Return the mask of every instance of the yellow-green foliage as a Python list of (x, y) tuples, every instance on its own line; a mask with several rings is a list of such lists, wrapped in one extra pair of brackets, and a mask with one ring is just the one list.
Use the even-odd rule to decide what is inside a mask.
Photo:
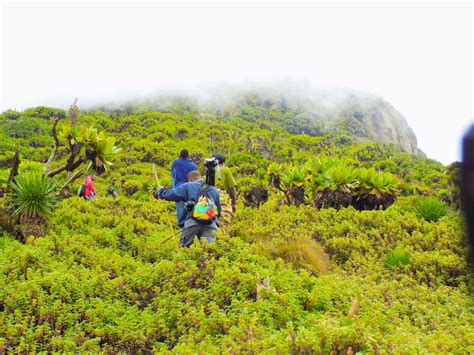
[(310, 239), (301, 238), (303, 239), (292, 240), (287, 242), (284, 241), (277, 245), (271, 250), (271, 254), (275, 257), (280, 257), (286, 262), (295, 266), (304, 268), (312, 273), (316, 275), (326, 274), (330, 269), (330, 262), (329, 258), (320, 245), (316, 242)]
[[(417, 217), (413, 209), (420, 195), (440, 189), (454, 191), (441, 164), (402, 152), (394, 146), (363, 142), (337, 134), (324, 136), (290, 135), (293, 119), (298, 113), (242, 105), (220, 112), (210, 112), (183, 99), (149, 104), (153, 109), (138, 104), (107, 112), (92, 111), (79, 115), (79, 124), (106, 131), (122, 150), (107, 175), (96, 178), (97, 199), (89, 202), (75, 196), (61, 201), (52, 216), (44, 238), (28, 238), (25, 243), (0, 230), (0, 353), (34, 352), (81, 353), (330, 353), (472, 353), (474, 348), (473, 305), (469, 292), (469, 273), (462, 217), (455, 211), (433, 223)], [(241, 190), (264, 183), (265, 173), (283, 174), (283, 166), (304, 167), (306, 175), (317, 174), (332, 162), (338, 161), (354, 170), (375, 168), (397, 175), (406, 197), (400, 196), (387, 210), (359, 211), (351, 207), (317, 210), (305, 202), (298, 206), (282, 204), (283, 192), (274, 188), (267, 202), (258, 208), (245, 207), (240, 198), (229, 234), (220, 231), (215, 245), (196, 242), (191, 248), (178, 250), (168, 222), (175, 219), (174, 204), (154, 199), (150, 192), (154, 190), (153, 162), (163, 185), (170, 175), (169, 166), (184, 147), (201, 160), (215, 153), (223, 152)], [(4, 168), (18, 142), (22, 160), (47, 161), (52, 144), (50, 114), (65, 116), (58, 110), (41, 107), (21, 112), (10, 111), (0, 115), (0, 162)], [(407, 266), (387, 269), (385, 256), (398, 248), (411, 255)], [(111, 176), (125, 182), (118, 199), (104, 198)], [(352, 299), (357, 299), (361, 307), (356, 316), (348, 317)], [(300, 174), (295, 171), (289, 182), (294, 188), (301, 188)], [(350, 189), (352, 173), (336, 178)], [(61, 187), (67, 177), (65, 172), (52, 179)], [(73, 196), (82, 181), (78, 180), (72, 186)], [(137, 191), (128, 197), (125, 187)], [(381, 187), (390, 185), (390, 181), (380, 181)], [(64, 146), (57, 153), (64, 158)], [(320, 157), (323, 152), (332, 159)]]

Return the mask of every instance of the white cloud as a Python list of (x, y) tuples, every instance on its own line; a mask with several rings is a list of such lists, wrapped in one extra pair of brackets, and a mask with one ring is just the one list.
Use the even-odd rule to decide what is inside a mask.
[(346, 86), (382, 95), (404, 114), (417, 135), (420, 148), (430, 156), (445, 163), (459, 159), (458, 140), (472, 113), (472, 7), (469, 3), (455, 4), (383, 4), (277, 3), (153, 3), (108, 3), (6, 3), (3, 9), (2, 83), (3, 95), (1, 107), (23, 108), (30, 105), (47, 104), (65, 105), (77, 97), (84, 103), (120, 95), (133, 96), (168, 87), (194, 87), (219, 81), (274, 80), (290, 77), (306, 79), (319, 86)]

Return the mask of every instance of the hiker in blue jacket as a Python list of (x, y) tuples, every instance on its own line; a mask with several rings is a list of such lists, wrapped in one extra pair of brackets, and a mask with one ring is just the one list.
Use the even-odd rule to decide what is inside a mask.
[[(177, 188), (188, 181), (188, 175), (192, 170), (197, 170), (197, 166), (189, 158), (189, 153), (187, 149), (181, 150), (179, 158), (173, 161), (171, 168), (171, 176), (173, 180), (173, 189)], [(184, 225), (180, 224), (181, 217), (185, 211), (184, 202), (181, 201), (176, 203), (176, 212), (178, 225), (181, 229)]]
[[(174, 189), (160, 187), (155, 194), (155, 198), (159, 198), (165, 200), (185, 203), (190, 207), (185, 209), (178, 223), (183, 225), (181, 232), (179, 247), (189, 247), (193, 243), (195, 235), (206, 239), (209, 244), (215, 241), (214, 231), (218, 229), (217, 219), (221, 212), (221, 207), (219, 198), (219, 194), (216, 188), (212, 186), (205, 186), (205, 183), (198, 171), (194, 170), (188, 174), (188, 178), (189, 182), (185, 183)], [(209, 224), (202, 224), (197, 220), (193, 218), (193, 205), (198, 201), (199, 197), (204, 190), (206, 191), (208, 196), (212, 199), (216, 206), (218, 213), (217, 217)]]

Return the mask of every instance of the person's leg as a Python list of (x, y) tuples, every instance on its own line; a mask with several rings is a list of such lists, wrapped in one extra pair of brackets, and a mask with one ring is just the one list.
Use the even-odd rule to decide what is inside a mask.
[(191, 225), (193, 226), (186, 227), (181, 230), (181, 234), (180, 238), (179, 247), (188, 247), (192, 245), (194, 241), (194, 239), (198, 232), (200, 226), (195, 225)]
[(176, 211), (177, 223), (180, 228), (183, 228), (184, 220), (183, 214), (185, 213), (185, 208), (183, 200), (178, 202), (176, 202)]
[(214, 229), (208, 226), (200, 226), (201, 228), (198, 235), (199, 237), (204, 239), (207, 240), (208, 243), (211, 244), (215, 242), (216, 238), (214, 235)]
[(219, 218), (219, 229), (223, 231), (225, 233), (230, 233), (232, 218), (233, 220), (233, 214), (231, 200), (227, 192), (223, 190), (219, 189), (218, 189), (221, 207), (221, 215)]

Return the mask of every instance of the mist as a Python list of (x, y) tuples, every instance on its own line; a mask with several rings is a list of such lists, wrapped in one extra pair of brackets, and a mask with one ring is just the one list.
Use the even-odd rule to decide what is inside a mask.
[(2, 25), (2, 91), (0, 99), (0, 109), (23, 109), (31, 106), (44, 105), (66, 108), (78, 97), (80, 106), (86, 108), (105, 103), (135, 101), (166, 94), (189, 95), (202, 99), (228, 99), (223, 93), (226, 87), (249, 89), (262, 87), (285, 88), (289, 95), (312, 96), (327, 93), (327, 101), (336, 104), (338, 95), (352, 90), (382, 97), (393, 105), (406, 119), (418, 138), (418, 145), (428, 156), (446, 164), (460, 159), (459, 142), (463, 131), (472, 120), (472, 6), (468, 4), (332, 4), (326, 3), (298, 4), (198, 3), (192, 4), (150, 3), (68, 3), (10, 3), (3, 4)]

